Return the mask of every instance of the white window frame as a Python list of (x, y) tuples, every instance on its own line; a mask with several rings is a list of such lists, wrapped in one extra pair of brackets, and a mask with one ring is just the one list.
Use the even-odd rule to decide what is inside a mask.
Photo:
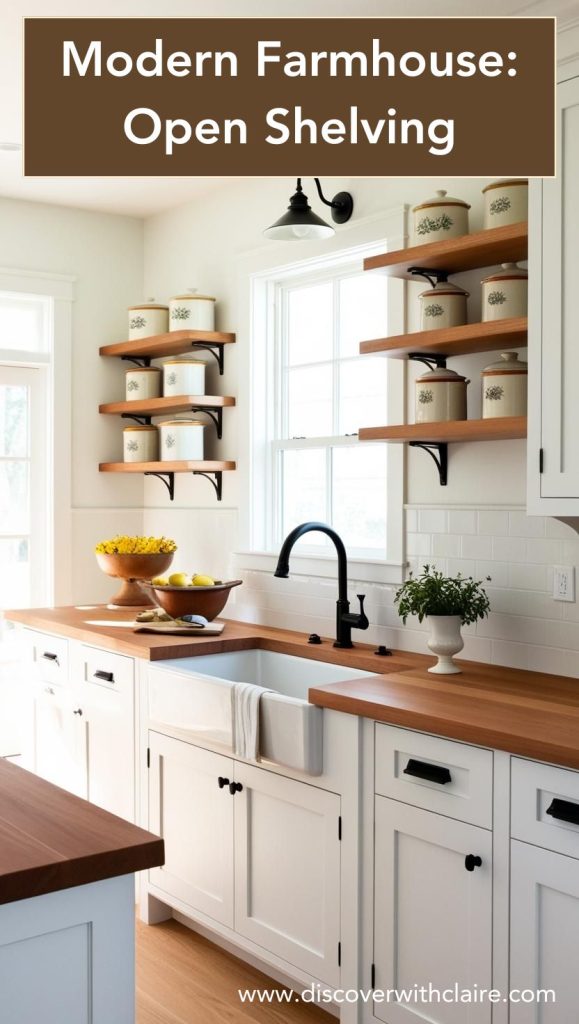
[(46, 302), (48, 343), (47, 351), (43, 353), (0, 349), (0, 361), (6, 365), (37, 366), (45, 376), (45, 417), (48, 427), (43, 445), (46, 454), (47, 506), (43, 511), (46, 525), (47, 553), (44, 590), (48, 604), (65, 605), (71, 603), (73, 542), (72, 529), (71, 452), (71, 422), (72, 304), (74, 300), (74, 277), (13, 268), (0, 267), (0, 292), (43, 298)]
[[(406, 208), (398, 207), (379, 217), (368, 218), (347, 238), (347, 231), (341, 231), (338, 237), (342, 247), (329, 253), (321, 246), (315, 257), (284, 266), (279, 255), (287, 253), (287, 246), (279, 245), (270, 259), (246, 258), (240, 268), (239, 287), (246, 291), (246, 329), (250, 344), (250, 357), (247, 362), (246, 391), (248, 398), (246, 429), (241, 446), (241, 458), (249, 468), (244, 478), (240, 505), (240, 528), (241, 550), (236, 557), (239, 568), (273, 572), (278, 558), (269, 521), (268, 491), (271, 487), (271, 440), (275, 437), (271, 396), (274, 392), (277, 371), (270, 341), (275, 322), (275, 281), (281, 279), (326, 276), (331, 267), (350, 267), (367, 256), (405, 246)], [(403, 521), (404, 517), (404, 446), (394, 445), (389, 449), (387, 475), (387, 545), (384, 559), (349, 558), (350, 576), (361, 581), (395, 584), (403, 581), (405, 564)], [(393, 360), (389, 363), (387, 404), (389, 423), (404, 422), (405, 404), (405, 373), (403, 361)], [(388, 278), (388, 321), (383, 335), (405, 333), (405, 282)], [(292, 559), (292, 573), (324, 577), (335, 577), (335, 554), (296, 555)], [(361, 443), (352, 437), (352, 445)], [(249, 273), (250, 289), (246, 286)], [(304, 441), (295, 444), (304, 447)]]

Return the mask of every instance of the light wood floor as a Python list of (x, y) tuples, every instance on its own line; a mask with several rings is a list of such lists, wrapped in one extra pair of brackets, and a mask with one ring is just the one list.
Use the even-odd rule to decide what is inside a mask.
[(175, 921), (171, 920), (154, 926), (146, 926), (137, 920), (137, 1024), (245, 1024), (249, 1021), (273, 1024), (335, 1024), (336, 1019), (318, 1008), (301, 1003), (268, 1006), (240, 1003), (238, 989), (282, 989), (278, 984)]

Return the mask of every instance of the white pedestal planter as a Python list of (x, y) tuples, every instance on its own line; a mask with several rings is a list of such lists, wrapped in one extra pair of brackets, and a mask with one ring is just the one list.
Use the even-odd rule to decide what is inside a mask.
[(446, 674), (453, 674), (460, 673), (461, 669), (453, 662), (453, 656), (461, 651), (465, 645), (461, 635), (461, 616), (428, 616), (431, 632), (428, 642), (428, 646), (432, 653), (438, 656), (437, 664), (428, 669), (429, 673)]

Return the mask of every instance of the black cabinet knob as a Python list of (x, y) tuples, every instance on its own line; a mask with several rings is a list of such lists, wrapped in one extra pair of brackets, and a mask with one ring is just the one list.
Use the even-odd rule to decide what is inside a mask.
[(79, 709), (75, 709), (73, 712), (74, 715), (82, 716), (83, 714), (83, 712), (81, 708), (77, 708)]
[(482, 858), (477, 855), (468, 854), (465, 858), (465, 866), (466, 870), (470, 872), (474, 871), (475, 867), (480, 867), (482, 864)]
[(242, 784), (238, 782), (229, 782), (229, 790), (232, 796), (237, 792), (241, 792), (243, 788)]
[(229, 779), (219, 776), (217, 782), (218, 780), (218, 785), (220, 789), (223, 789), (224, 787), (229, 785)]

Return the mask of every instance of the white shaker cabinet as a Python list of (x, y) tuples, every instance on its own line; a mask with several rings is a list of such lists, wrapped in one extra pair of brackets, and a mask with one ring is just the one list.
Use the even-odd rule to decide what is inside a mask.
[(529, 348), (528, 513), (564, 517), (579, 517), (579, 404), (576, 393), (579, 376), (579, 305), (577, 295), (579, 269), (579, 76), (560, 83), (557, 96), (557, 176), (552, 179), (535, 180), (530, 182), (529, 226)]
[[(415, 986), (432, 986), (438, 990), (481, 987), (491, 989), (492, 969), (492, 832), (380, 796), (375, 796), (374, 949), (374, 989), (412, 991)], [(434, 996), (430, 1002), (406, 1001), (375, 1002), (373, 1017), (388, 1024), (410, 1024), (427, 1020), (434, 1024), (491, 1024), (491, 1004), (469, 1005), (439, 1001)]]
[(86, 722), (81, 709), (68, 690), (53, 684), (43, 682), (35, 684), (31, 697), (30, 720), (28, 724), (28, 747), (24, 760), (24, 765), (46, 780), (83, 798), (87, 799), (87, 739)]

